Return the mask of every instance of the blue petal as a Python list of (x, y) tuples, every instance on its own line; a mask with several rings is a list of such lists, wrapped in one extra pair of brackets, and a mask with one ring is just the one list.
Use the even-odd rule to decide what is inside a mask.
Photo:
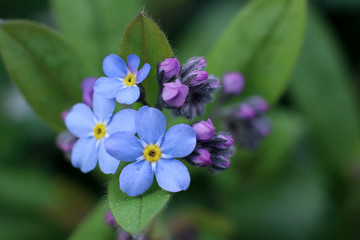
[(155, 173), (157, 181), (160, 187), (167, 191), (172, 192), (177, 192), (182, 190), (186, 190), (189, 186), (190, 182), (190, 176), (188, 171), (185, 165), (179, 161), (174, 159), (160, 159), (156, 164), (156, 168)]
[(142, 156), (143, 148), (139, 140), (134, 134), (127, 132), (118, 132), (108, 137), (110, 138), (105, 139), (105, 148), (108, 153), (113, 157), (121, 161), (132, 162), (130, 161), (135, 161), (138, 157)]
[(114, 111), (116, 102), (115, 99), (111, 98), (112, 99), (106, 98), (105, 98), (96, 93), (94, 93), (93, 96), (93, 105), (94, 113), (97, 118), (99, 121), (103, 122), (110, 117), (111, 117)]
[(80, 138), (75, 144), (72, 150), (71, 158), (71, 162), (74, 167), (79, 168), (84, 173), (86, 173), (92, 170), (96, 167), (97, 161), (96, 139), (92, 137), (88, 137), (86, 138)]
[(101, 141), (100, 144), (99, 148), (98, 153), (99, 166), (102, 172), (106, 174), (114, 174), (116, 171), (120, 163), (120, 161), (112, 157), (106, 152), (104, 144), (104, 141)]
[(119, 178), (120, 184), (120, 189), (128, 195), (132, 197), (137, 196), (145, 192), (151, 185), (153, 181), (154, 174), (152, 170), (151, 164), (145, 160), (141, 161), (135, 162), (128, 165), (123, 169), (121, 173)]
[(186, 156), (190, 154), (194, 149), (196, 145), (196, 134), (192, 127), (188, 125), (184, 124), (179, 124), (172, 127), (165, 133), (161, 146), (161, 151), (166, 155), (172, 158), (181, 158)]
[(129, 105), (137, 101), (140, 95), (140, 92), (139, 87), (138, 87), (135, 85), (130, 87), (125, 87), (121, 89), (119, 93), (117, 94), (116, 99), (119, 103), (123, 104), (127, 104)]
[(92, 132), (95, 125), (94, 121), (95, 119), (94, 115), (89, 106), (86, 105), (82, 103), (81, 103), (74, 105), (71, 110), (67, 115), (65, 119), (65, 124), (69, 131), (74, 135), (80, 138), (81, 137), (86, 137)]
[(138, 72), (137, 77), (137, 82), (135, 83), (141, 83), (148, 75), (150, 71), (151, 67), (148, 63), (145, 63), (141, 70)]
[(103, 77), (102, 77), (96, 81), (94, 87), (94, 92), (105, 98), (115, 98), (124, 85), (122, 81), (118, 79)]
[(103, 68), (105, 75), (111, 78), (125, 78), (125, 77), (127, 74), (127, 66), (124, 60), (120, 57), (114, 54), (110, 54), (104, 59), (103, 64)]
[(136, 72), (138, 68), (140, 63), (140, 59), (137, 55), (133, 54), (130, 54), (127, 58), (127, 62), (130, 70), (132, 73), (136, 73)]
[(113, 117), (111, 121), (107, 126), (107, 130), (110, 135), (120, 131), (125, 131), (134, 134), (136, 133), (135, 120), (137, 113), (137, 111), (132, 109), (123, 109), (116, 113)]
[(153, 144), (157, 143), (159, 139), (163, 136), (166, 128), (166, 119), (165, 117), (160, 110), (150, 107), (143, 107), (139, 109), (135, 122), (135, 123), (139, 137), (148, 144)]

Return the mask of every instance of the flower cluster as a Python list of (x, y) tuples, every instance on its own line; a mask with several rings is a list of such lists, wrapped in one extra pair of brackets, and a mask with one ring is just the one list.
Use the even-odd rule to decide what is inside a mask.
[(219, 80), (214, 76), (209, 74), (205, 71), (206, 65), (206, 60), (200, 56), (189, 59), (182, 67), (176, 58), (170, 58), (166, 60), (158, 65), (158, 80), (160, 88), (161, 98), (161, 104), (166, 108), (172, 109), (174, 116), (183, 116), (189, 119), (203, 115), (205, 110), (204, 104), (212, 101), (213, 99), (212, 94), (221, 87)]
[[(145, 102), (141, 93), (141, 83), (148, 75), (151, 67), (147, 63), (138, 71), (140, 63), (139, 57), (133, 54), (128, 56), (127, 63), (117, 55), (111, 54), (104, 59), (103, 66), (104, 72), (107, 77), (84, 79), (81, 85), (83, 93), (83, 103), (79, 103), (73, 106), (70, 111), (65, 111), (62, 116), (68, 130), (59, 135), (57, 145), (71, 157), (71, 164), (85, 173), (94, 169), (97, 163), (104, 174), (114, 174), (117, 170), (121, 161), (130, 163), (122, 169), (119, 178), (121, 190), (130, 196), (136, 196), (142, 194), (152, 185), (154, 177), (160, 187), (167, 191), (174, 192), (185, 190), (190, 186), (190, 175), (187, 168), (179, 159), (187, 160), (198, 166), (208, 166), (210, 170), (221, 170), (229, 167), (229, 158), (232, 154), (231, 146), (233, 141), (230, 135), (223, 133), (215, 133), (215, 129), (210, 120), (195, 123), (191, 125), (178, 124), (171, 127), (166, 131), (166, 118), (159, 109), (146, 106), (141, 107), (138, 111), (131, 109), (123, 109), (114, 113), (116, 101), (122, 104), (131, 104), (137, 101)], [(170, 58), (159, 64), (159, 68), (161, 79), (159, 99), (167, 107), (171, 105), (175, 115), (182, 115), (188, 118), (202, 114), (204, 110), (203, 104), (212, 100), (211, 93), (218, 88), (218, 80), (214, 77), (208, 75), (204, 70), (206, 63), (203, 58), (191, 58), (182, 68), (176, 58)], [(206, 155), (209, 160), (199, 160)]]

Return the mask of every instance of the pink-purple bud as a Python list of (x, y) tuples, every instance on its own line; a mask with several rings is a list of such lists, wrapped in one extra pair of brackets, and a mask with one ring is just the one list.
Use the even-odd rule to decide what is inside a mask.
[(195, 75), (195, 78), (191, 81), (191, 85), (197, 85), (207, 80), (208, 78), (208, 73), (205, 71), (194, 71), (190, 74), (193, 75)]
[(241, 119), (248, 120), (253, 119), (255, 117), (256, 113), (253, 108), (249, 105), (245, 103), (240, 104), (240, 105), (236, 114), (237, 117)]
[(164, 71), (165, 80), (166, 79), (170, 79), (171, 77), (175, 75), (175, 76), (179, 74), (181, 66), (180, 65), (179, 61), (175, 58), (167, 58), (167, 59), (159, 64), (159, 68), (158, 69), (159, 72)]
[(205, 149), (201, 148), (197, 148), (196, 151), (197, 151), (199, 155), (195, 156), (191, 159), (193, 164), (200, 167), (206, 167), (210, 165), (211, 164), (210, 153)]
[(234, 144), (234, 140), (231, 135), (222, 133), (219, 134), (218, 133), (216, 137), (224, 140), (225, 141), (216, 145), (217, 147), (222, 149), (226, 149), (230, 147)]
[(222, 169), (226, 169), (230, 167), (230, 160), (224, 156), (220, 156), (217, 158), (220, 158), (216, 161), (212, 163), (217, 167)]
[(63, 131), (57, 136), (56, 143), (57, 147), (64, 152), (67, 153), (71, 152), (72, 149), (78, 138), (72, 134), (68, 131)]
[(257, 118), (256, 120), (255, 118), (252, 124), (255, 130), (261, 138), (262, 137), (267, 137), (270, 133), (271, 129), (271, 125), (270, 121), (266, 118)]
[(176, 82), (164, 83), (164, 87), (162, 93), (162, 97), (163, 101), (167, 103), (169, 106), (176, 107), (181, 107), (184, 103), (189, 91), (189, 87), (181, 83), (179, 79), (176, 79)]
[(229, 94), (240, 94), (242, 91), (245, 83), (243, 75), (238, 72), (229, 72), (231, 73), (226, 73), (223, 77), (223, 89), (224, 93)]
[(269, 106), (266, 100), (263, 98), (259, 96), (254, 96), (249, 98), (248, 98), (246, 102), (257, 112), (259, 113), (263, 113), (269, 110)]
[(115, 221), (113, 214), (112, 215), (111, 211), (107, 211), (104, 217), (104, 219), (105, 223), (111, 226), (114, 226), (116, 222)]
[(64, 122), (66, 117), (67, 116), (71, 109), (67, 109), (62, 112), (61, 113), (61, 118)]
[(92, 108), (93, 95), (94, 91), (94, 85), (97, 79), (98, 78), (92, 77), (88, 77), (84, 79), (83, 80), (81, 84), (82, 94), (82, 99), (85, 104)]
[(206, 120), (208, 121), (202, 121), (194, 123), (192, 126), (196, 133), (196, 139), (200, 141), (208, 141), (213, 137), (215, 132), (215, 128), (212, 123), (210, 119)]

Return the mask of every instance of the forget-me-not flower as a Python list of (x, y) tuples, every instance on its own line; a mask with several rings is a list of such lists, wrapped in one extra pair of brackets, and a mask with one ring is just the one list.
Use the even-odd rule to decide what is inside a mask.
[(136, 196), (145, 192), (151, 185), (153, 181), (154, 174), (160, 187), (169, 192), (176, 192), (187, 189), (190, 183), (190, 175), (185, 165), (174, 158), (182, 158), (187, 156), (194, 150), (196, 143), (196, 134), (191, 126), (183, 124), (179, 124), (172, 127), (165, 133), (166, 127), (166, 120), (164, 115), (158, 109), (145, 106), (139, 109), (135, 122), (138, 139), (133, 133), (120, 132), (113, 135), (105, 140), (105, 147), (107, 152), (116, 159), (129, 162), (136, 161), (124, 167), (120, 175), (120, 189), (130, 196)]
[(140, 93), (140, 88), (136, 85), (140, 83), (148, 76), (151, 66), (147, 63), (145, 63), (141, 70), (137, 70), (140, 64), (140, 59), (136, 54), (132, 54), (127, 57), (128, 66), (122, 58), (114, 54), (111, 54), (105, 58), (103, 62), (103, 70), (107, 77), (101, 77), (95, 84), (94, 91), (104, 98), (115, 98), (119, 103), (126, 104), (131, 104), (135, 102), (139, 99)]
[(86, 173), (92, 170), (96, 167), (97, 162), (99, 162), (100, 169), (107, 174), (116, 172), (120, 161), (114, 158), (107, 153), (104, 146), (104, 140), (113, 134), (119, 131), (125, 131), (132, 134), (135, 134), (135, 119), (137, 112), (132, 109), (125, 109), (120, 111), (113, 115), (116, 103), (115, 99), (105, 99), (95, 93), (93, 97), (93, 112), (90, 107), (83, 103), (79, 103), (73, 106), (71, 110), (67, 115), (65, 119), (65, 123), (69, 131), (77, 137), (79, 138), (72, 149), (71, 158), (71, 162), (75, 168), (79, 168), (82, 172)]

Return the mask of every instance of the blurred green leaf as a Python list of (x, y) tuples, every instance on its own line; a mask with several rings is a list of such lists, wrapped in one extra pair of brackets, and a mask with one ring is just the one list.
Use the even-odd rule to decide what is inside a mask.
[(98, 240), (104, 240), (108, 239), (109, 240), (114, 239), (115, 235), (115, 229), (105, 223), (104, 218), (106, 211), (106, 202), (100, 201), (99, 203), (93, 210), (86, 218), (76, 230), (69, 238), (69, 240), (87, 240), (91, 239)]
[(117, 174), (111, 181), (109, 185), (108, 192), (108, 200), (110, 208), (113, 214), (116, 221), (122, 229), (128, 232), (133, 234), (137, 234), (141, 232), (152, 220), (164, 207), (170, 198), (171, 194), (154, 185), (142, 195), (135, 197), (130, 197), (120, 190), (119, 181), (119, 177)]
[(305, 114), (311, 125), (311, 132), (315, 139), (315, 149), (323, 154), (324, 163), (329, 166), (332, 164), (335, 169), (349, 163), (350, 157), (358, 147), (360, 136), (360, 129), (359, 108), (351, 83), (351, 77), (343, 55), (340, 50), (335, 39), (328, 26), (318, 13), (310, 10), (307, 29), (307, 35), (303, 51), (290, 86), (290, 95), (293, 100)]
[(8, 21), (0, 25), (0, 51), (7, 70), (9, 74), (29, 103), (38, 115), (55, 129), (60, 130), (65, 127), (60, 117), (62, 111), (68, 108), (75, 103), (81, 100), (80, 82), (84, 76), (82, 63), (78, 57), (71, 48), (59, 34), (41, 25), (25, 21)]
[(306, 10), (305, 0), (257, 0), (251, 2), (241, 10), (214, 45), (208, 56), (208, 68), (210, 72), (218, 76), (230, 71), (239, 71), (243, 73), (246, 79), (245, 95), (262, 95), (272, 104), (278, 99), (286, 87), (291, 73), (298, 56), (299, 51), (302, 44)]
[(120, 56), (125, 60), (129, 54), (135, 54), (139, 56), (141, 60), (140, 68), (145, 63), (149, 63), (151, 66), (151, 70), (148, 77), (142, 82), (142, 84), (146, 92), (146, 99), (150, 105), (154, 106), (156, 103), (158, 95), (157, 70), (157, 66), (158, 62), (170, 57), (174, 55), (168, 41), (163, 33), (155, 23), (142, 12), (132, 20), (126, 28), (120, 44)]
[(57, 22), (61, 30), (73, 45), (82, 57), (87, 62), (87, 74), (97, 76), (102, 74), (102, 62), (105, 56), (118, 51), (118, 45), (120, 41), (122, 32), (129, 21), (139, 10), (143, 1), (141, 0), (75, 0), (53, 0), (51, 1)]

